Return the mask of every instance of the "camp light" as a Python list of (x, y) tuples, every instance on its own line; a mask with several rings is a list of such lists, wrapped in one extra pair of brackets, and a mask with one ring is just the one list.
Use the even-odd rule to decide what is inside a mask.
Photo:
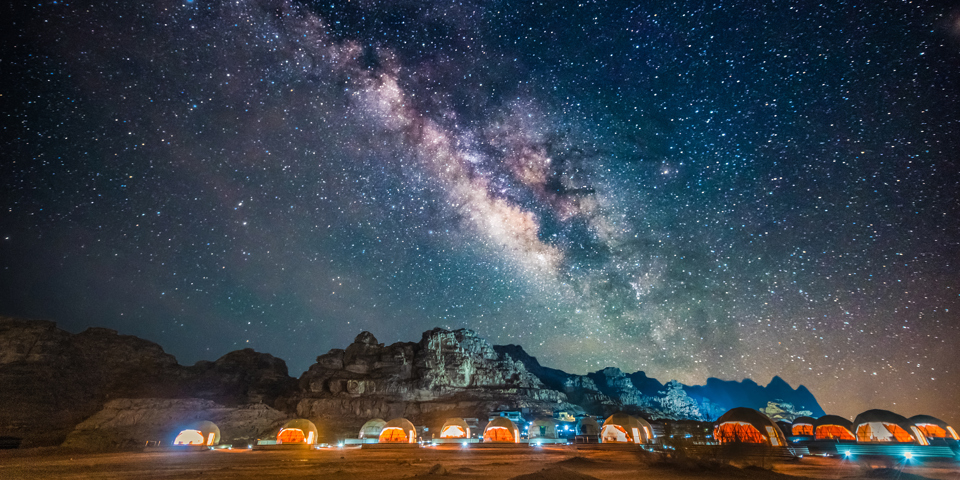
[(846, 452), (845, 450), (845, 456), (851, 456), (851, 451), (847, 450)]
[(908, 460), (912, 459), (913, 455), (911, 452), (906, 452), (904, 456)]

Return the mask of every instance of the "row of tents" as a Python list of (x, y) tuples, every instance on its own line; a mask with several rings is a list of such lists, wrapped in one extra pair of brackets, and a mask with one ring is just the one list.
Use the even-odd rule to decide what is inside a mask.
[[(576, 430), (579, 435), (598, 437), (604, 443), (649, 443), (653, 436), (652, 427), (646, 420), (622, 413), (609, 416), (601, 426), (595, 417), (583, 417), (577, 422)], [(413, 443), (417, 441), (412, 423), (405, 419), (401, 418), (386, 422), (381, 419), (373, 419), (364, 424), (359, 434), (360, 439), (377, 439), (377, 443)], [(483, 443), (521, 443), (523, 435), (519, 426), (509, 418), (501, 416), (491, 419), (484, 428), (481, 436)], [(552, 418), (538, 418), (525, 427), (526, 440), (534, 443), (545, 440), (559, 440), (558, 430), (558, 422)], [(465, 440), (473, 438), (471, 428), (464, 418), (454, 417), (446, 420), (440, 430), (439, 440)]]
[[(579, 435), (598, 437), (603, 443), (631, 443), (640, 444), (649, 443), (653, 437), (653, 429), (646, 420), (619, 412), (607, 418), (601, 426), (595, 417), (584, 417), (577, 423), (576, 430)], [(418, 443), (417, 428), (406, 418), (397, 418), (387, 421), (376, 418), (365, 423), (360, 429), (359, 440), (374, 440), (381, 444)], [(275, 440), (261, 441), (261, 444), (301, 444), (314, 445), (318, 437), (316, 425), (308, 419), (296, 419), (288, 422), (279, 430)], [(179, 446), (214, 446), (220, 443), (220, 430), (213, 422), (201, 421), (188, 426), (178, 433), (173, 444)], [(495, 417), (484, 427), (481, 439), (485, 443), (522, 443), (520, 429), (515, 422), (505, 417)], [(526, 429), (527, 441), (552, 440), (559, 439), (557, 423), (553, 418), (542, 418), (533, 421)], [(448, 418), (440, 431), (440, 440), (464, 440), (472, 438), (471, 428), (463, 418)]]
[(747, 408), (734, 408), (718, 419), (713, 434), (715, 441), (720, 444), (733, 443), (763, 444), (775, 447), (788, 445), (788, 439), (791, 444), (803, 444), (807, 442), (824, 442), (870, 444), (907, 444), (923, 446), (937, 445), (956, 446), (960, 438), (955, 430), (943, 421), (929, 415), (919, 415), (908, 419), (891, 411), (874, 409), (861, 413), (852, 422), (838, 415), (826, 415), (819, 418), (799, 417), (792, 422), (775, 422), (759, 411)]
[[(712, 442), (722, 444), (737, 443), (760, 444), (776, 447), (788, 446), (788, 431), (790, 441), (828, 441), (858, 443), (900, 443), (920, 445), (960, 441), (956, 430), (939, 419), (924, 415), (907, 418), (885, 410), (870, 410), (861, 414), (852, 422), (836, 415), (828, 415), (818, 418), (800, 417), (791, 423), (778, 423), (757, 410), (749, 408), (734, 408), (719, 418), (713, 428)], [(581, 417), (574, 427), (578, 436), (595, 439), (602, 443), (637, 444), (650, 444), (655, 442), (654, 428), (644, 419), (624, 413), (617, 413), (606, 418), (601, 425), (595, 417)], [(560, 440), (558, 422), (551, 418), (538, 418), (525, 427), (526, 439), (522, 439), (521, 430), (514, 421), (502, 416), (491, 419), (478, 437), (485, 443), (515, 443)], [(358, 437), (364, 443), (397, 444), (410, 444), (418, 442), (417, 428), (406, 418), (397, 418), (387, 421), (375, 417), (361, 427)], [(260, 443), (312, 445), (317, 443), (318, 432), (314, 423), (306, 419), (296, 419), (288, 422), (278, 431), (276, 439)], [(220, 442), (220, 431), (213, 422), (203, 421), (191, 425), (179, 432), (173, 443), (179, 445), (214, 446)], [(440, 428), (439, 438), (442, 442), (472, 439), (471, 426), (462, 418), (449, 418)]]
[(790, 435), (798, 440), (830, 440), (846, 442), (875, 443), (879, 442), (892, 443), (912, 443), (920, 445), (927, 445), (953, 441), (960, 441), (960, 437), (954, 428), (938, 418), (927, 415), (919, 415), (908, 418), (886, 410), (869, 410), (858, 415), (853, 422), (835, 415), (826, 415), (815, 419), (811, 417), (798, 417), (789, 426)]

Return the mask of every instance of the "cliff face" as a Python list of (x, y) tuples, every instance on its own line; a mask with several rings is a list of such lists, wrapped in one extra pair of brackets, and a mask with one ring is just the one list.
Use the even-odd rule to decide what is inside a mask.
[(435, 329), (424, 333), (419, 341), (384, 346), (370, 332), (362, 332), (346, 349), (334, 349), (321, 356), (298, 380), (290, 377), (284, 360), (248, 349), (231, 352), (217, 360), (184, 367), (155, 343), (96, 327), (75, 335), (57, 328), (52, 322), (0, 318), (0, 435), (23, 438), (23, 447), (60, 444), (105, 449), (141, 444), (147, 440), (163, 440), (189, 420), (204, 419), (219, 423), (225, 441), (249, 442), (294, 417), (308, 418), (318, 425), (321, 442), (355, 436), (361, 425), (371, 418), (405, 417), (420, 425), (439, 427), (448, 416), (475, 417), (483, 420), (496, 409), (523, 410), (527, 416), (550, 415), (557, 409), (603, 416), (622, 410), (654, 418), (711, 420), (733, 407), (771, 408), (775, 404), (779, 412), (803, 411), (822, 412), (814, 397), (802, 386), (795, 390), (777, 377), (766, 388), (751, 381), (731, 382), (709, 379), (706, 385), (689, 387), (674, 381), (665, 385), (641, 372), (628, 374), (614, 367), (578, 376), (544, 366), (517, 345), (493, 346), (472, 331)]
[(131, 336), (120, 335), (110, 329), (92, 328), (75, 335), (60, 329), (52, 322), (0, 318), (0, 406), (0, 436), (23, 438), (22, 447), (60, 444), (77, 424), (102, 409), (107, 401), (118, 398), (202, 398), (230, 405), (264, 402), (272, 404), (279, 396), (292, 394), (296, 387), (296, 381), (288, 377), (285, 362), (268, 355), (247, 350), (231, 353), (214, 362), (201, 362), (191, 367), (181, 366), (157, 344)]
[(347, 349), (335, 349), (320, 357), (300, 379), (301, 396), (296, 406), (297, 415), (309, 418), (322, 418), (331, 430), (346, 434), (357, 431), (366, 420), (376, 417), (387, 418), (403, 416), (419, 424), (430, 424), (451, 416), (486, 418), (491, 411), (504, 408), (521, 409), (548, 415), (556, 408), (580, 409), (568, 402), (565, 394), (547, 387), (519, 361), (504, 353), (499, 353), (488, 343), (470, 330), (451, 331), (436, 329), (424, 333), (419, 343), (399, 343), (388, 346), (381, 344), (368, 332), (361, 333)]
[(211, 421), (219, 427), (222, 435), (221, 443), (240, 446), (253, 444), (264, 431), (278, 430), (289, 416), (262, 403), (253, 403), (232, 407), (228, 407), (209, 400), (144, 398), (140, 399), (118, 399), (107, 402), (101, 410), (76, 426), (63, 443), (63, 447), (104, 451), (136, 447), (142, 447), (147, 440), (159, 440), (167, 444), (171, 443), (180, 429), (196, 421)]

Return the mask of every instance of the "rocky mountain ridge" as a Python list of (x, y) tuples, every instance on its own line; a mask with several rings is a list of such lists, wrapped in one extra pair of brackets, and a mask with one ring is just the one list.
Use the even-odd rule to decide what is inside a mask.
[(285, 419), (303, 416), (321, 425), (321, 437), (331, 441), (353, 435), (366, 419), (404, 416), (421, 425), (431, 425), (451, 416), (485, 418), (495, 410), (521, 410), (529, 416), (550, 415), (556, 410), (605, 416), (621, 409), (654, 418), (711, 420), (733, 406), (770, 407), (787, 417), (794, 408), (822, 413), (813, 395), (802, 386), (795, 390), (777, 377), (765, 388), (751, 381), (729, 382), (711, 379), (703, 386), (685, 386), (674, 381), (664, 384), (640, 371), (629, 374), (612, 367), (581, 376), (543, 366), (518, 345), (493, 346), (472, 331), (436, 329), (424, 332), (419, 342), (379, 343), (369, 331), (359, 334), (351, 345), (324, 353), (298, 380), (289, 376), (284, 360), (248, 349), (228, 353), (217, 360), (184, 367), (155, 343), (96, 327), (74, 335), (49, 322), (2, 318), (0, 322), (0, 403), (11, 407), (0, 411), (0, 436), (23, 438), (24, 446), (57, 444), (67, 439), (66, 446), (97, 445), (106, 448), (139, 443), (198, 415), (220, 418), (232, 426), (223, 431), (225, 440), (247, 441), (280, 425)]

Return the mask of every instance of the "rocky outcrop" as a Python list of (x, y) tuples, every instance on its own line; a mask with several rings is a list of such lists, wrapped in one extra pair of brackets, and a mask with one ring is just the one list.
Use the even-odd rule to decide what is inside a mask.
[(192, 422), (206, 420), (215, 423), (221, 431), (221, 443), (239, 446), (252, 445), (261, 433), (278, 428), (288, 419), (288, 415), (260, 403), (247, 404), (242, 406), (228, 407), (209, 400), (195, 399), (166, 399), (148, 398), (144, 399), (119, 399), (108, 402), (103, 409), (81, 423), (67, 436), (64, 447), (88, 450), (113, 450), (143, 446), (146, 442), (159, 441), (163, 445), (171, 444), (177, 433)]
[(284, 360), (248, 349), (231, 352), (216, 360), (183, 367), (154, 343), (97, 327), (74, 335), (49, 322), (0, 318), (0, 436), (23, 438), (22, 447), (57, 444), (98, 449), (112, 449), (166, 438), (188, 420), (205, 419), (219, 424), (226, 443), (245, 443), (278, 427), (282, 420), (296, 416), (311, 419), (319, 428), (321, 442), (354, 437), (362, 424), (372, 418), (406, 417), (419, 425), (438, 426), (449, 416), (485, 418), (498, 409), (521, 410), (529, 417), (552, 414), (556, 409), (604, 416), (622, 410), (654, 418), (711, 420), (734, 406), (762, 408), (772, 401), (818, 414), (822, 412), (814, 397), (802, 386), (794, 390), (777, 376), (765, 388), (751, 381), (731, 382), (709, 379), (706, 385), (690, 387), (674, 381), (665, 385), (641, 372), (629, 373), (611, 367), (582, 376), (544, 367), (518, 345), (493, 346), (472, 331), (435, 329), (424, 333), (419, 342), (402, 342), (384, 346), (370, 332), (362, 332), (345, 349), (334, 349), (321, 356), (299, 379), (290, 378)]
[(60, 444), (77, 424), (102, 409), (105, 403), (115, 398), (201, 398), (229, 405), (264, 402), (272, 405), (279, 397), (296, 392), (296, 380), (289, 377), (283, 360), (249, 350), (229, 353), (215, 362), (201, 362), (191, 367), (181, 366), (157, 344), (102, 328), (92, 328), (78, 334), (72, 334), (58, 328), (54, 322), (0, 318), (0, 406), (0, 435), (23, 439), (22, 447)]
[(554, 408), (581, 409), (567, 401), (565, 393), (549, 388), (520, 361), (508, 354), (497, 350), (473, 331), (463, 329), (454, 331), (435, 329), (424, 333), (419, 343), (398, 343), (388, 346), (381, 344), (368, 332), (361, 333), (347, 349), (335, 349), (320, 357), (300, 379), (302, 395), (296, 407), (298, 415), (321, 421), (342, 435), (353, 434), (368, 418), (405, 416), (416, 423), (429, 424), (449, 416), (485, 417), (492, 411), (503, 408), (524, 409), (550, 415)]

